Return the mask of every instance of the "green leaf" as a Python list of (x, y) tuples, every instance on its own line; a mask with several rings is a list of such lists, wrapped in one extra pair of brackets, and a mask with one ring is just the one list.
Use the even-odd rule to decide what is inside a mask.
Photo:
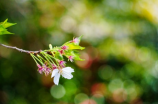
[[(69, 47), (69, 49), (81, 49), (82, 50), (86, 48), (79, 46), (80, 41), (82, 37), (82, 35), (80, 37), (77, 37), (78, 40), (79, 40), (79, 42), (78, 43), (74, 43), (72, 41), (67, 42), (61, 46), (63, 46), (65, 45), (65, 46), (68, 46)], [(76, 39), (76, 38), (75, 39)]]
[(17, 23), (10, 23), (8, 22), (2, 25), (6, 28), (7, 28), (16, 24)]
[(7, 34), (14, 34), (6, 30), (8, 29), (5, 29), (11, 26), (17, 24), (15, 23), (11, 23), (7, 22), (8, 20), (7, 18), (4, 22), (0, 23), (0, 35)]
[(0, 25), (1, 25), (5, 24), (8, 20), (7, 18), (5, 21), (0, 23)]
[(7, 28), (6, 30), (1, 24), (0, 27), (0, 35), (7, 34), (13, 34), (11, 33), (8, 31), (7, 32)]
[(5, 31), (8, 29), (5, 29), (1, 24), (0, 27), (0, 32)]
[(17, 23), (11, 23), (7, 22), (8, 20), (7, 18), (1, 25), (5, 28), (7, 28), (16, 24)]
[(9, 32), (9, 31), (2, 31), (1, 33), (0, 31), (0, 35), (7, 34), (14, 34)]
[(83, 60), (85, 59), (82, 59), (78, 56), (80, 55), (76, 53), (73, 54), (75, 60), (85, 61)]
[(74, 49), (78, 49), (82, 50), (86, 48), (80, 46), (73, 43), (68, 43), (64, 45), (68, 46), (68, 49), (71, 49), (69, 50)]
[(67, 51), (65, 51), (65, 55), (66, 57), (73, 56), (74, 58), (74, 60), (78, 60), (82, 61), (85, 60), (80, 58), (78, 53), (71, 50)]

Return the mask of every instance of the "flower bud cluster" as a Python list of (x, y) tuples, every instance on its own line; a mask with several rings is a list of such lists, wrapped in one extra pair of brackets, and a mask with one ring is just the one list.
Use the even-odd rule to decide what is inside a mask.
[(43, 72), (46, 76), (50, 74), (51, 74), (54, 69), (58, 69), (60, 70), (66, 67), (66, 60), (65, 62), (64, 57), (67, 57), (69, 62), (70, 61), (73, 62), (73, 60), (83, 60), (81, 59), (80, 59), (78, 54), (74, 53), (77, 51), (74, 52), (74, 50), (79, 49), (84, 49), (84, 47), (79, 46), (79, 44), (81, 37), (77, 37), (79, 38), (76, 38), (68, 42), (67, 42), (60, 47), (56, 47), (52, 48), (51, 44), (50, 46), (49, 44), (50, 48), (49, 50), (43, 50), (39, 52), (41, 53), (35, 53), (37, 54), (31, 53), (30, 54), (36, 63), (38, 68), (38, 71), (41, 75)]

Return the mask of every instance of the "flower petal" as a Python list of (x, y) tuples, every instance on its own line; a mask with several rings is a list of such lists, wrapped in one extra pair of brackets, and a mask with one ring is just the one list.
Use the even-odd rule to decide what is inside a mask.
[(67, 73), (75, 72), (73, 71), (75, 70), (70, 67), (66, 67), (62, 69), (64, 72), (69, 72)]
[(67, 68), (63, 68), (62, 71), (62, 76), (65, 78), (69, 79), (73, 78), (73, 75), (70, 73), (75, 72), (73, 71), (75, 70), (70, 67), (65, 67)]
[(57, 73), (54, 78), (54, 82), (57, 86), (58, 85), (60, 76), (60, 73)]
[(52, 72), (51, 78), (55, 76), (59, 71), (58, 69), (54, 69)]
[(62, 75), (64, 78), (69, 79), (73, 78), (73, 75), (71, 73), (63, 71), (62, 74)]

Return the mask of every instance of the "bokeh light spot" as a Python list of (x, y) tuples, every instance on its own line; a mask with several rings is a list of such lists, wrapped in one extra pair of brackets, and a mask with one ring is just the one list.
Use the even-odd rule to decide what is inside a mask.
[(129, 94), (133, 94), (131, 93), (135, 92), (135, 85), (133, 81), (131, 80), (127, 80), (125, 81), (124, 82), (124, 87), (128, 95)]
[(88, 99), (84, 101), (78, 104), (99, 104), (97, 103), (92, 99)]
[(92, 94), (98, 94), (105, 95), (106, 93), (106, 85), (103, 83), (98, 83), (94, 84), (91, 88)]
[(127, 99), (127, 95), (124, 89), (118, 89), (114, 91), (113, 94), (113, 99), (116, 103), (117, 102), (121, 103)]
[(100, 77), (101, 78), (105, 80), (106, 80), (112, 77), (113, 73), (113, 69), (109, 66), (101, 66), (99, 69), (98, 73)]
[(90, 98), (85, 94), (83, 93), (80, 93), (76, 95), (74, 99), (75, 104), (78, 104)]
[(75, 93), (77, 90), (76, 83), (74, 81), (70, 80), (69, 80), (64, 83), (64, 85), (67, 93), (65, 94), (70, 95), (71, 95)]
[(53, 97), (58, 99), (63, 97), (64, 96), (66, 92), (64, 87), (61, 85), (57, 85), (59, 86), (55, 85), (53, 86), (52, 86), (50, 90), (51, 94)]
[(95, 94), (90, 98), (93, 99), (95, 101), (96, 101), (97, 104), (104, 104), (105, 100), (104, 95), (100, 94)]
[(89, 53), (83, 52), (79, 53), (82, 55), (80, 55), (81, 59), (84, 59), (84, 61), (76, 61), (76, 63), (79, 67), (83, 68), (87, 68), (91, 66), (92, 62), (92, 60), (88, 54)]
[(120, 88), (123, 88), (123, 83), (121, 79), (113, 79), (108, 86), (109, 90), (112, 92)]

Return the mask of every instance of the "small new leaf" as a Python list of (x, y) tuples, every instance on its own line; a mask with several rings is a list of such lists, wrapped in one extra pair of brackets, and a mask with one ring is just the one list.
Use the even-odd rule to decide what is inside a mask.
[(75, 60), (84, 61), (84, 59), (81, 59), (79, 56), (79, 54), (73, 52), (73, 55)]
[(71, 50), (67, 51), (66, 50), (65, 55), (66, 57), (73, 56), (74, 59), (77, 60), (84, 61), (84, 59), (82, 59), (78, 56), (81, 56), (77, 53)]
[(7, 28), (16, 24), (17, 23), (11, 23), (7, 22), (8, 20), (7, 18), (4, 22), (0, 23), (0, 35), (7, 34), (14, 34), (8, 31), (7, 31), (6, 27)]
[(68, 43), (67, 42), (66, 46), (70, 47), (68, 48), (73, 50), (74, 49), (78, 49), (82, 50), (86, 48), (80, 46), (73, 43)]

